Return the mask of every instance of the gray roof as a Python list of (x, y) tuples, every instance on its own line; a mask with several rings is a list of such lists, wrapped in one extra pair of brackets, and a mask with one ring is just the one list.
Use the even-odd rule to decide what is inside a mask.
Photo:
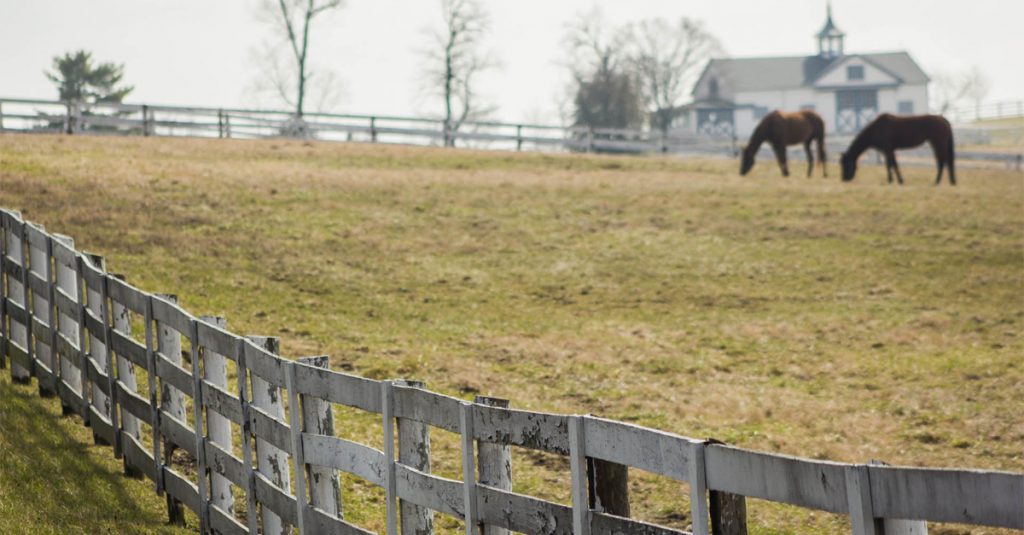
[(852, 56), (857, 56), (862, 58), (894, 76), (904, 84), (921, 84), (929, 82), (929, 78), (908, 53), (904, 52), (852, 54), (829, 59), (818, 55), (809, 56), (754, 58), (728, 58), (711, 60), (701, 77), (702, 78), (713, 68), (725, 79), (733, 91), (750, 91), (792, 89), (813, 85), (830, 67)]

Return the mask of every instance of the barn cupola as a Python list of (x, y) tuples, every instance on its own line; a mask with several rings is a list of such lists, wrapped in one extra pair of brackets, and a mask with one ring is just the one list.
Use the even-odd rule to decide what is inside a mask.
[(829, 2), (827, 8), (827, 19), (824, 26), (817, 35), (819, 50), (819, 55), (824, 58), (833, 59), (843, 55), (844, 43), (845, 34), (834, 24), (832, 17), (831, 3)]

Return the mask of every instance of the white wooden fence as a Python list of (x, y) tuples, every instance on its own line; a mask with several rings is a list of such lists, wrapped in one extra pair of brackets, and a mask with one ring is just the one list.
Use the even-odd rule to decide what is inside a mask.
[[(0, 257), (0, 361), (9, 360), (13, 379), (25, 382), (36, 376), (41, 393), (58, 395), (67, 412), (80, 414), (99, 442), (111, 445), (128, 473), (152, 479), (157, 492), (167, 496), (171, 520), (182, 521), (181, 506), (196, 513), (203, 533), (246, 534), (287, 532), (361, 534), (369, 531), (345, 520), (338, 471), (352, 474), (385, 490), (387, 535), (431, 533), (436, 513), (464, 520), (467, 534), (520, 532), (530, 534), (677, 534), (682, 532), (613, 514), (593, 497), (600, 484), (591, 467), (600, 462), (642, 470), (687, 484), (695, 534), (706, 535), (716, 519), (709, 516), (709, 493), (746, 496), (850, 516), (853, 534), (895, 533), (896, 519), (961, 523), (1024, 529), (1024, 474), (838, 463), (756, 452), (589, 416), (540, 413), (509, 408), (499, 400), (482, 399), (472, 402), (432, 392), (413, 382), (373, 380), (326, 369), (326, 358), (290, 360), (277, 356), (277, 339), (232, 335), (223, 318), (195, 317), (178, 306), (172, 296), (147, 293), (104, 271), (102, 258), (77, 251), (69, 237), (48, 233), (11, 210), (0, 210), (2, 233)], [(560, 504), (512, 492), (511, 446), (569, 457), (572, 504)], [(383, 433), (383, 450), (334, 436), (332, 407), (342, 406), (377, 415)], [(442, 429), (460, 435), (462, 478), (453, 480), (430, 473), (430, 429)], [(185, 451), (195, 467), (185, 468), (175, 450)], [(236, 504), (231, 488), (242, 490), (246, 504)]]

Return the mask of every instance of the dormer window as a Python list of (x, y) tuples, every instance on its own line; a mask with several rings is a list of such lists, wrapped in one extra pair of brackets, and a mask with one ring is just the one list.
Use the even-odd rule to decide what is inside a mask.
[(852, 65), (847, 67), (847, 81), (860, 81), (864, 80), (864, 67), (860, 65)]

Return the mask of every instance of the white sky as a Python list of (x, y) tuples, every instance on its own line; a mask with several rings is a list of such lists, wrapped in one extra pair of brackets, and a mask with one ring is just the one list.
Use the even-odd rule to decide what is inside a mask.
[[(250, 88), (258, 70), (253, 53), (272, 33), (255, 15), (256, 0), (0, 0), (0, 97), (56, 98), (56, 91), (43, 74), (54, 56), (77, 49), (93, 51), (95, 59), (126, 64), (126, 81), (136, 87), (129, 102), (233, 107), (255, 105)], [(657, 16), (674, 19), (684, 15), (703, 20), (722, 41), (730, 56), (801, 55), (817, 52), (813, 36), (824, 22), (825, 0), (483, 0), (493, 19), (487, 48), (503, 65), (480, 80), (483, 94), (497, 106), (496, 120), (558, 123), (558, 99), (565, 94), (564, 33), (567, 22), (579, 13), (600, 5), (608, 22), (616, 24)], [(907, 50), (927, 72), (965, 70), (976, 64), (993, 82), (989, 100), (1024, 99), (1024, 0), (833, 0), (835, 22), (846, 34), (847, 53)], [(317, 22), (310, 62), (336, 71), (344, 86), (343, 96), (333, 111), (398, 115), (434, 115), (440, 110), (435, 101), (424, 96), (421, 79), (422, 50), (430, 42), (428, 28), (440, 22), (438, 0), (350, 0), (344, 9)]]

